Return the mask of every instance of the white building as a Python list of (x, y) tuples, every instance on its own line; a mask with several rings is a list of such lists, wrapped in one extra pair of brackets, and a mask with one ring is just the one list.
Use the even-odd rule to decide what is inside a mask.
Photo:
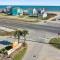
[(42, 16), (44, 17), (42, 18), (46, 18), (47, 16), (47, 12), (44, 12)]
[(28, 10), (24, 10), (24, 12), (28, 13)]
[(17, 8), (17, 15), (21, 14), (20, 13), (20, 8)]
[(17, 14), (19, 15), (23, 15), (23, 10), (19, 8), (17, 10)]
[(44, 7), (41, 11), (41, 13), (42, 15), (45, 11)]
[(33, 15), (37, 15), (37, 11), (34, 7), (33, 11)]

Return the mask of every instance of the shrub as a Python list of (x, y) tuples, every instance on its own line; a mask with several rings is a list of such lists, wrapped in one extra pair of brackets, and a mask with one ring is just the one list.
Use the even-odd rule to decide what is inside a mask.
[(5, 48), (4, 48), (0, 50), (0, 53), (4, 53), (5, 52)]
[(7, 54), (7, 50), (9, 50), (13, 47), (12, 46), (8, 46), (6, 47), (1, 49), (0, 52), (0, 53)]
[(6, 50), (8, 50), (12, 49), (12, 46), (9, 46), (5, 47)]
[(53, 46), (59, 49), (60, 49), (60, 38), (54, 38), (52, 39), (51, 39), (49, 43)]

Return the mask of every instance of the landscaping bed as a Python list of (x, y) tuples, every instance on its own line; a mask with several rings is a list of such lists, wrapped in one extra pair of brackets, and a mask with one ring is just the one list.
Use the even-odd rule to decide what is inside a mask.
[(25, 52), (26, 54), (27, 46), (26, 44), (25, 46), (23, 46), (15, 51), (15, 52), (11, 54), (11, 56), (12, 60), (22, 60), (22, 57), (23, 59)]
[(59, 49), (60, 49), (60, 38), (52, 38), (49, 43), (50, 44), (55, 47)]
[[(2, 55), (2, 57), (0, 56), (1, 59), (3, 59), (5, 58), (8, 59), (8, 60), (11, 59), (11, 60), (22, 60), (22, 58), (24, 57), (24, 55), (26, 53), (26, 50), (27, 50), (27, 44), (23, 45), (17, 49), (9, 55), (8, 54), (7, 51), (9, 51), (10, 49), (12, 49), (12, 45), (6, 46), (6, 47), (0, 50), (0, 55)], [(2, 58), (3, 57), (3, 58)]]

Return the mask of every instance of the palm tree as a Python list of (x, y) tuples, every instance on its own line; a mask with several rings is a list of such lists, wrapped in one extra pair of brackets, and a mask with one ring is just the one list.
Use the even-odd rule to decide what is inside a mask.
[(18, 30), (17, 29), (14, 33), (14, 37), (16, 38), (17, 36), (18, 42), (19, 44), (20, 36), (22, 36), (22, 31)]
[(24, 42), (25, 44), (26, 36), (28, 33), (28, 31), (27, 30), (23, 30), (22, 33), (23, 38), (24, 36)]

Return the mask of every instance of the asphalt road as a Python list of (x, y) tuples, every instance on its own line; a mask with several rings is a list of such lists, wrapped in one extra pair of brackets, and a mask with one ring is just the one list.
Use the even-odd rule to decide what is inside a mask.
[[(60, 26), (56, 26), (53, 24), (52, 26), (48, 24), (46, 25), (40, 25), (32, 24), (21, 22), (14, 20), (16, 21), (12, 20), (1, 19), (0, 22), (0, 26), (12, 27), (12, 28), (16, 27), (14, 28), (23, 28), (27, 29), (25, 28), (29, 29), (40, 30), (45, 30), (51, 32), (57, 33), (60, 32)], [(59, 23), (59, 25), (60, 25), (60, 24)]]

